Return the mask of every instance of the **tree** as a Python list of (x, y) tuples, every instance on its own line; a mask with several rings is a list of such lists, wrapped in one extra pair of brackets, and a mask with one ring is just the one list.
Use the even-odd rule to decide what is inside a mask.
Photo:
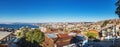
[(118, 15), (120, 19), (120, 0), (118, 0), (116, 4), (117, 7), (115, 13), (118, 14)]
[(39, 31), (41, 30), (36, 29), (35, 30), (31, 30), (31, 31), (26, 33), (26, 39), (28, 42), (35, 43), (36, 42), (40, 44), (44, 41), (44, 36), (43, 32)]
[(22, 39), (20, 38), (25, 38), (26, 35), (25, 34), (30, 30), (26, 28), (27, 29), (21, 29), (17, 32), (15, 32), (17, 38)]
[(19, 33), (17, 33), (17, 38), (21, 39), (20, 40), (20, 47), (27, 47), (25, 46), (30, 47), (36, 47), (44, 41), (44, 33), (42, 32), (38, 29), (21, 29)]
[(102, 27), (106, 26), (109, 22), (109, 20), (107, 20), (103, 22)]

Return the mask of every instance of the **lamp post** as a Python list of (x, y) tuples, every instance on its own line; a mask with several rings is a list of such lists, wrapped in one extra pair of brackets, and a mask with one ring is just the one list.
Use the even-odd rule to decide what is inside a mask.
[(116, 27), (115, 26), (111, 26), (113, 27), (112, 31), (113, 35), (113, 46), (115, 44), (116, 34)]

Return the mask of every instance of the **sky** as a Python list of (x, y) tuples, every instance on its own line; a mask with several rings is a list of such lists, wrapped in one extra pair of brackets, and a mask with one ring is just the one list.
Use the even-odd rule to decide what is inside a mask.
[(0, 0), (0, 23), (18, 22), (25, 22), (32, 23), (47, 22), (95, 22), (103, 20), (114, 19), (119, 17), (115, 14), (115, 8), (116, 10), (115, 2), (118, 0)]

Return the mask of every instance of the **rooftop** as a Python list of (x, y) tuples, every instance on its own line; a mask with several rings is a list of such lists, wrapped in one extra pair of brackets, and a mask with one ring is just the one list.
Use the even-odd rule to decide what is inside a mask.
[(44, 34), (50, 38), (57, 38), (57, 35), (55, 34)]
[(0, 31), (0, 40), (4, 39), (6, 37), (12, 33), (13, 32), (8, 32)]

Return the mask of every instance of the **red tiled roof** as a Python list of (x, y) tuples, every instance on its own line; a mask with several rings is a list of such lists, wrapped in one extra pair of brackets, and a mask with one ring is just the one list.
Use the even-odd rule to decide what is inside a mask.
[(98, 33), (98, 31), (96, 30), (88, 30), (91, 32)]
[(74, 30), (75, 33), (80, 33), (82, 31), (78, 30)]
[(67, 34), (58, 34), (56, 35), (60, 38), (69, 37), (69, 35)]

